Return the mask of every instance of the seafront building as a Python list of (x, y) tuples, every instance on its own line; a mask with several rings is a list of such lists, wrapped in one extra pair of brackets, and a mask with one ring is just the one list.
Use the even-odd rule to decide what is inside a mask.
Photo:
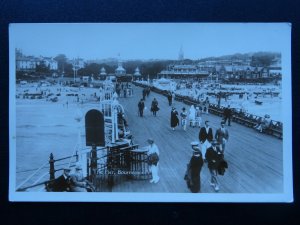
[(55, 71), (58, 69), (58, 65), (57, 61), (50, 57), (42, 57), (44, 56), (37, 57), (31, 56), (27, 56), (22, 53), (21, 49), (16, 49), (16, 71), (29, 72), (35, 72), (38, 65), (44, 64), (47, 67), (51, 70)]
[(226, 59), (204, 60), (200, 60), (200, 62), (191, 63), (184, 60), (184, 54), (181, 46), (178, 59), (175, 63), (168, 65), (166, 69), (162, 70), (158, 75), (159, 78), (176, 79), (194, 79), (235, 80), (252, 80), (263, 79), (267, 80), (275, 78), (281, 78), (282, 74), (281, 62), (281, 58), (277, 56), (273, 59), (270, 66), (251, 66), (251, 56), (243, 59)]

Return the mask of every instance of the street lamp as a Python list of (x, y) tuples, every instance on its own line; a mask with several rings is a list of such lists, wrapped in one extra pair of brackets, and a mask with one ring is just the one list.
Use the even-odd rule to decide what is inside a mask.
[(74, 84), (76, 81), (76, 77), (77, 73), (76, 75), (78, 68), (78, 61), (75, 60), (77, 59), (73, 59), (73, 63), (74, 77)]

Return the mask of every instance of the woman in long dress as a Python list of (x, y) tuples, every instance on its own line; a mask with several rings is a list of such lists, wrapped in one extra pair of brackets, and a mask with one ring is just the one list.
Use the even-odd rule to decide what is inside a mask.
[(202, 112), (198, 106), (196, 108), (195, 126), (198, 126), (200, 128), (201, 127), (202, 119)]
[(150, 138), (146, 141), (149, 143), (148, 150), (147, 155), (148, 153), (148, 157), (153, 154), (157, 155), (156, 156), (154, 161), (149, 162), (150, 169), (152, 174), (152, 180), (151, 178), (150, 183), (157, 183), (159, 181), (160, 177), (159, 178), (158, 173), (159, 155), (159, 150), (157, 146), (152, 138)]
[(185, 107), (183, 107), (182, 110), (181, 115), (180, 113), (181, 119), (181, 126), (182, 126), (184, 131), (186, 131), (187, 119), (187, 113)]
[(188, 187), (191, 191), (192, 193), (196, 193), (200, 192), (201, 188), (201, 184), (200, 173), (204, 162), (203, 161), (201, 152), (199, 146), (198, 148), (199, 143), (197, 142), (192, 142), (191, 144), (193, 151), (193, 155), (190, 160), (185, 177), (186, 182)]
[(171, 126), (172, 130), (175, 130), (175, 127), (178, 126), (179, 122), (178, 116), (178, 112), (177, 112), (175, 107), (172, 107), (171, 116)]
[(196, 110), (195, 109), (194, 105), (192, 105), (189, 110), (189, 122), (190, 126), (195, 127)]
[(159, 109), (158, 104), (158, 100), (157, 102), (156, 98), (154, 98), (151, 104), (151, 110), (154, 116), (156, 116), (156, 114)]

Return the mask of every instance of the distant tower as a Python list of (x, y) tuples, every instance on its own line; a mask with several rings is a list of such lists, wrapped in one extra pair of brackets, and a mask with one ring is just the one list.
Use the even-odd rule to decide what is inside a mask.
[(178, 61), (179, 59), (179, 61), (183, 61), (184, 59), (184, 54), (183, 50), (182, 45), (181, 45), (179, 53)]
[(135, 69), (134, 76), (141, 76), (141, 74), (139, 69), (138, 67)]
[(102, 67), (100, 71), (100, 75), (102, 76), (106, 76), (107, 75), (106, 71), (104, 67)]
[(126, 70), (123, 68), (121, 59), (120, 58), (120, 54), (119, 56), (118, 63), (118, 67), (115, 71), (115, 74), (121, 76), (122, 75), (126, 75)]

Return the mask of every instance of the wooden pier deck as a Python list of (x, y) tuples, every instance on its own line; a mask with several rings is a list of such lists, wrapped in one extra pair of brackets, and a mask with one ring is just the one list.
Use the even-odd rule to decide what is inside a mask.
[[(119, 101), (124, 106), (130, 130), (134, 137), (134, 143), (138, 144), (142, 147), (147, 145), (146, 140), (150, 137), (154, 139), (159, 148), (160, 152), (159, 172), (160, 180), (157, 184), (150, 184), (148, 180), (128, 180), (114, 186), (112, 192), (145, 192), (190, 193), (183, 178), (188, 163), (192, 154), (190, 142), (194, 141), (198, 141), (199, 128), (195, 128), (187, 127), (187, 131), (184, 131), (178, 126), (174, 132), (170, 127), (170, 116), (171, 108), (168, 104), (167, 97), (151, 92), (145, 103), (146, 108), (144, 118), (138, 117), (138, 109), (137, 104), (142, 95), (142, 88), (134, 86), (134, 96), (129, 98), (120, 98)], [(283, 193), (283, 145), (282, 141), (274, 137), (256, 132), (256, 131), (233, 122), (231, 127), (227, 127), (229, 131), (229, 142), (227, 143), (225, 155), (229, 167), (224, 176), (218, 176), (220, 185), (220, 193)], [(206, 193), (213, 193), (214, 191), (210, 184), (210, 173), (205, 163), (201, 172), (201, 192)], [(203, 114), (202, 121), (209, 120), (214, 133), (220, 125), (221, 118), (214, 115), (209, 115)], [(160, 109), (156, 117), (152, 116), (150, 110), (151, 102), (154, 97), (158, 100)], [(184, 104), (175, 101), (174, 105), (179, 113)], [(184, 106), (189, 110), (189, 106)]]

